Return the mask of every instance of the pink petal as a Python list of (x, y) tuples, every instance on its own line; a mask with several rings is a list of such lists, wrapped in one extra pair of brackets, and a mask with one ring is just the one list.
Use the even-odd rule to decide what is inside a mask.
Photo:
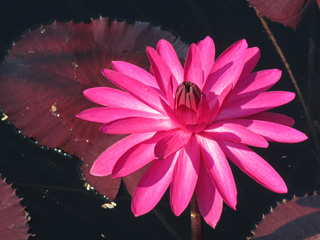
[(235, 120), (235, 123), (225, 122), (216, 122), (210, 125), (204, 132), (214, 137), (219, 139), (245, 144), (257, 147), (267, 148), (268, 146), (268, 142), (262, 137), (256, 133), (251, 129), (250, 130), (245, 127), (238, 124), (237, 125)]
[(199, 170), (200, 156), (200, 150), (196, 140), (193, 136), (185, 147), (181, 149), (175, 168), (170, 189), (170, 201), (172, 210), (177, 217), (185, 210), (189, 203), (194, 192), (198, 177)]
[(199, 209), (206, 222), (214, 229), (220, 218), (222, 212), (223, 206), (223, 200), (221, 196), (214, 185), (209, 175), (205, 166), (206, 165), (201, 160), (198, 180), (195, 191)]
[(168, 119), (167, 117), (160, 114), (156, 114), (147, 112), (134, 110), (130, 109), (115, 108), (105, 107), (101, 107), (97, 108), (93, 108), (85, 110), (75, 116), (77, 117), (84, 120), (95, 122), (104, 123), (108, 123), (117, 120), (125, 118), (134, 117), (139, 117), (141, 116), (146, 118), (163, 119)]
[[(168, 94), (167, 91), (167, 87), (169, 83), (172, 73), (167, 65), (164, 61), (154, 49), (150, 47), (147, 47), (147, 52), (149, 60), (151, 64), (152, 69), (160, 90), (161, 90), (163, 94), (167, 99)], [(175, 78), (173, 78), (173, 85), (177, 87), (177, 84)]]
[(259, 113), (246, 117), (248, 119), (259, 120), (263, 121), (267, 121), (276, 123), (288, 126), (293, 126), (295, 122), (294, 119), (288, 116), (282, 114), (270, 112), (262, 112), (260, 113)]
[(235, 209), (237, 202), (237, 192), (235, 182), (232, 174), (231, 169), (225, 156), (225, 155), (215, 140), (209, 139), (208, 140), (207, 135), (201, 136), (198, 133), (196, 136), (199, 144), (201, 148), (202, 156), (207, 170), (209, 174), (211, 179), (218, 190), (223, 199), (231, 208)]
[(256, 94), (267, 91), (270, 88), (280, 79), (281, 75), (281, 71), (277, 69), (274, 69), (270, 70), (265, 70), (249, 74), (243, 78), (240, 79), (234, 88), (231, 97), (230, 96), (230, 101), (240, 98), (244, 96)]
[(117, 161), (124, 153), (135, 145), (150, 138), (155, 134), (153, 133), (143, 133), (139, 134), (133, 134), (126, 137), (117, 142), (110, 147), (101, 154), (94, 163), (91, 169), (90, 174), (97, 176), (106, 176), (110, 174), (111, 174), (113, 168)]
[[(222, 121), (224, 122), (233, 123), (241, 125), (250, 130), (260, 135), (266, 139), (268, 141), (280, 142), (289, 143), (295, 143), (303, 141), (307, 139), (308, 137), (303, 133), (293, 128), (283, 125), (277, 123), (257, 120), (245, 119), (230, 119), (232, 120)], [(226, 140), (228, 139), (224, 139), (222, 140)]]
[(246, 52), (247, 48), (247, 44), (245, 40), (240, 40), (232, 45), (226, 50), (221, 54), (214, 64), (208, 77), (202, 89), (202, 92), (207, 95), (209, 92), (213, 92), (218, 95), (222, 92), (225, 87), (230, 84), (235, 85), (238, 80), (244, 65), (244, 56)]
[(158, 119), (138, 117), (131, 117), (127, 118), (113, 121), (103, 125), (100, 127), (100, 131), (107, 134), (128, 134), (135, 133), (150, 132), (170, 130), (171, 129), (176, 128), (176, 125), (169, 119)]
[(158, 85), (156, 80), (154, 76), (148, 72), (141, 68), (133, 64), (127, 62), (121, 61), (112, 61), (112, 65), (113, 69), (125, 75), (135, 79), (144, 84), (151, 87), (158, 88)]
[(199, 53), (199, 49), (197, 45), (195, 44), (191, 44), (188, 53), (184, 68), (184, 81), (192, 82), (195, 83), (201, 90), (203, 83), (203, 74), (201, 61)]
[(174, 100), (173, 85), (173, 77), (171, 74), (170, 80), (167, 87), (167, 94), (168, 92), (167, 100), (169, 104), (169, 105), (173, 110), (174, 106)]
[(207, 123), (203, 122), (198, 124), (197, 123), (193, 124), (188, 124), (185, 126), (185, 130), (186, 129), (191, 132), (196, 133), (202, 132), (205, 128), (207, 125)]
[(249, 48), (246, 50), (245, 57), (245, 62), (240, 78), (243, 77), (252, 72), (252, 71), (256, 65), (260, 57), (260, 53), (259, 48), (255, 47), (251, 48)]
[(136, 217), (144, 214), (152, 210), (155, 206), (160, 200), (163, 195), (171, 182), (174, 168), (179, 152), (176, 154), (171, 156), (166, 159), (160, 160), (154, 160), (149, 168), (143, 176), (136, 188), (133, 196), (131, 205), (132, 211)]
[(203, 122), (207, 124), (210, 118), (210, 107), (208, 103), (207, 99), (205, 95), (202, 95), (200, 101), (198, 108), (197, 117), (196, 123), (197, 122), (199, 124)]
[(166, 102), (162, 97), (160, 97), (160, 101), (164, 110), (166, 113), (166, 114), (177, 126), (182, 127), (180, 120), (176, 115), (176, 114)]
[(229, 159), (235, 164), (250, 177), (256, 181), (263, 186), (275, 192), (280, 193), (287, 193), (287, 188), (285, 183), (278, 173), (263, 159), (246, 146), (241, 144), (224, 141), (218, 141), (220, 146), (226, 154)]
[(159, 141), (156, 145), (154, 150), (154, 154), (157, 160), (158, 159), (164, 159), (166, 158), (177, 151), (183, 147), (188, 143), (190, 139), (192, 134), (191, 132), (187, 132), (183, 130), (178, 130), (173, 133), (173, 134), (166, 137)]
[(132, 197), (138, 184), (145, 173), (149, 168), (151, 166), (152, 162), (151, 162), (138, 170), (122, 178), (112, 178), (115, 179), (121, 179), (125, 185), (126, 189), (130, 195)]
[(118, 90), (113, 88), (103, 87), (95, 87), (97, 88), (92, 88), (86, 89), (83, 93), (87, 99), (98, 104), (111, 107), (120, 108), (125, 108), (129, 109), (140, 110), (149, 112), (158, 113), (157, 111), (140, 101), (131, 95), (123, 91)]
[(176, 80), (177, 80), (178, 84), (179, 84), (184, 81), (183, 80), (184, 71), (182, 66), (173, 47), (172, 46), (169, 42), (163, 39), (162, 39), (158, 42), (157, 47), (157, 51), (161, 57), (170, 69)]
[(164, 112), (162, 108), (159, 100), (159, 96), (160, 92), (156, 90), (156, 89), (146, 85), (132, 78), (115, 71), (107, 69), (103, 69), (102, 74), (116, 85), (132, 95), (142, 102), (154, 109), (162, 113)]
[(152, 137), (144, 141), (137, 144), (125, 152), (119, 159), (115, 165), (112, 171), (112, 177), (122, 177), (128, 175), (146, 165), (155, 159), (154, 152), (154, 148), (157, 142), (166, 137), (172, 134), (175, 130), (170, 131), (166, 131), (157, 133)]
[[(212, 123), (219, 115), (227, 104), (229, 99), (232, 92), (232, 84), (229, 84), (221, 93), (218, 97), (209, 102), (210, 110), (211, 114), (210, 123)], [(211, 92), (210, 94), (212, 94)]]
[(199, 53), (201, 61), (203, 73), (203, 78), (206, 79), (209, 74), (214, 63), (215, 57), (215, 46), (213, 40), (208, 35), (204, 40), (200, 41), (197, 45), (199, 49)]
[(271, 92), (264, 92), (257, 95), (253, 96), (244, 97), (235, 101), (229, 102), (228, 103), (223, 110), (216, 120), (220, 120), (227, 119), (245, 117), (251, 115), (271, 109), (285, 104), (293, 100), (296, 94), (290, 92), (276, 91)]

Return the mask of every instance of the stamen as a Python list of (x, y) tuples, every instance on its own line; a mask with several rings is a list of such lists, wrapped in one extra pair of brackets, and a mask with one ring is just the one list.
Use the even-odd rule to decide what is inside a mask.
[(198, 86), (194, 83), (186, 81), (180, 84), (177, 89), (175, 99), (175, 111), (177, 115), (180, 119), (182, 123), (186, 125), (188, 124), (192, 124), (196, 123), (197, 116), (197, 112), (202, 93)]

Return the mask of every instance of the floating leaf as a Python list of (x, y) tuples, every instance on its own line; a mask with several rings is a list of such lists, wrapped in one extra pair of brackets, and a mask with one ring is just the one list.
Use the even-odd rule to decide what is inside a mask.
[(21, 199), (16, 196), (15, 190), (12, 189), (10, 184), (9, 186), (5, 181), (1, 179), (0, 182), (0, 239), (13, 240), (19, 240), (28, 239), (29, 235), (28, 232), (27, 221), (28, 223), (27, 217), (24, 210), (20, 203)]
[(275, 240), (279, 239), (284, 240), (300, 239), (311, 240), (315, 240), (320, 238), (320, 228), (319, 224), (320, 220), (320, 196), (316, 194), (312, 196), (296, 197), (291, 200), (286, 200), (281, 203), (279, 203), (277, 207), (273, 209), (271, 209), (270, 213), (264, 216), (261, 222), (257, 225), (256, 229), (253, 233), (254, 235), (251, 239), (268, 240)]
[[(95, 177), (89, 174), (92, 164), (102, 151), (120, 139), (120, 136), (108, 135), (99, 132), (100, 124), (88, 122), (75, 118), (75, 115), (85, 109), (97, 106), (83, 97), (83, 91), (88, 88), (100, 86), (115, 87), (104, 78), (100, 72), (101, 68), (111, 68), (111, 60), (121, 60), (130, 62), (146, 69), (150, 68), (145, 50), (146, 46), (155, 46), (159, 39), (166, 39), (173, 44), (180, 58), (185, 59), (187, 46), (171, 33), (162, 30), (158, 27), (154, 27), (149, 23), (138, 22), (131, 24), (125, 22), (113, 21), (100, 17), (89, 24), (81, 23), (76, 24), (72, 22), (64, 23), (55, 21), (49, 25), (43, 25), (36, 29), (27, 32), (14, 46), (0, 70), (0, 106), (9, 117), (10, 121), (27, 136), (35, 139), (41, 144), (50, 148), (59, 148), (68, 153), (84, 160), (82, 167), (83, 174), (88, 182), (95, 190), (113, 200), (119, 189), (120, 179), (112, 179), (108, 177)], [(142, 174), (127, 177), (134, 187)]]
[[(270, 0), (249, 0), (250, 4), (257, 9), (260, 13), (264, 15), (272, 21), (281, 23), (285, 26), (291, 27), (295, 29), (298, 23), (299, 23), (306, 12), (312, 1), (308, 0), (276, 0), (278, 1)], [(320, 0), (317, 0), (319, 5), (320, 8)]]

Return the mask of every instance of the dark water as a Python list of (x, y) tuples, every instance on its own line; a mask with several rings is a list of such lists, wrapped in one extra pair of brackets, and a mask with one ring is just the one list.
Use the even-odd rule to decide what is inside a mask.
[[(79, 170), (80, 160), (70, 156), (65, 156), (57, 151), (45, 148), (20, 134), (13, 126), (6, 122), (0, 122), (0, 171), (16, 189), (31, 217), (30, 226), (31, 239), (189, 239), (190, 233), (188, 209), (178, 218), (171, 212), (167, 193), (153, 212), (138, 218), (134, 217), (130, 209), (131, 198), (123, 186), (116, 200), (117, 207), (109, 211), (100, 207), (104, 200), (97, 195), (84, 189)], [(21, 36), (23, 32), (40, 24), (48, 23), (55, 19), (66, 21), (72, 20), (89, 22), (91, 17), (106, 16), (116, 19), (124, 19), (130, 22), (138, 21), (150, 21), (155, 25), (159, 25), (181, 37), (186, 43), (197, 42), (209, 34), (214, 40), (219, 54), (235, 41), (243, 38), (247, 39), (249, 46), (258, 46), (261, 51), (261, 58), (255, 70), (278, 68), (283, 70), (283, 77), (273, 90), (295, 91), (291, 81), (279, 57), (255, 13), (246, 1), (197, 1), (193, 0), (183, 1), (144, 1), (130, 0), (108, 1), (85, 0), (35, 1), (0, 1), (0, 58), (3, 59), (12, 42)], [(287, 183), (290, 194), (282, 195), (273, 193), (263, 188), (232, 165), (238, 190), (238, 199), (237, 212), (225, 206), (221, 219), (215, 231), (206, 226), (207, 239), (245, 239), (265, 212), (269, 211), (270, 206), (275, 206), (277, 201), (294, 193), (301, 194), (314, 191), (318, 188), (319, 169), (316, 146), (310, 132), (310, 128), (298, 98), (292, 102), (276, 110), (292, 117), (296, 120), (295, 128), (307, 133), (310, 139), (306, 142), (292, 145), (286, 144), (270, 144), (269, 149), (255, 150), (277, 170)], [(291, 67), (315, 121), (320, 121), (319, 104), (320, 26), (319, 12), (314, 5), (315, 10), (310, 11), (295, 31), (276, 23), (268, 22)]]

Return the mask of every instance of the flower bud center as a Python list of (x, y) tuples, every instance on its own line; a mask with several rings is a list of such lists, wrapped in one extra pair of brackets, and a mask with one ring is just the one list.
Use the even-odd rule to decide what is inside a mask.
[(182, 123), (182, 124), (186, 125), (191, 124), (195, 124), (197, 119), (197, 114), (198, 108), (201, 98), (202, 93), (198, 86), (196, 84), (191, 82), (185, 81), (180, 84), (177, 89), (175, 97), (175, 112), (180, 119)]

